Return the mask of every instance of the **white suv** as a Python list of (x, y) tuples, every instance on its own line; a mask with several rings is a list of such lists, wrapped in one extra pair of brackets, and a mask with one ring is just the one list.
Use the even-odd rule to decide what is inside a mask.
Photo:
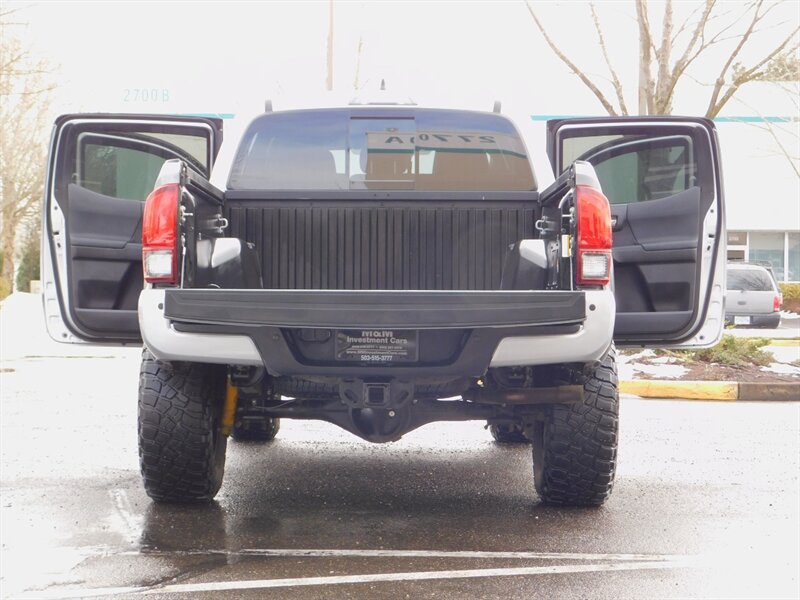
[(780, 313), (782, 300), (781, 292), (772, 274), (764, 267), (759, 265), (742, 263), (729, 263), (727, 267), (727, 284), (725, 318), (727, 324), (775, 328), (779, 326), (781, 319)]

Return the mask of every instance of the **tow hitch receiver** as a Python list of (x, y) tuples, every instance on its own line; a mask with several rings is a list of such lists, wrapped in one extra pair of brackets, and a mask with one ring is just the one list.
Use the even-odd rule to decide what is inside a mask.
[(352, 427), (365, 439), (380, 441), (389, 441), (399, 439), (409, 428), (412, 406), (415, 402), (413, 384), (396, 380), (386, 381), (365, 381), (360, 379), (344, 380), (339, 387), (340, 402), (349, 408), (349, 419)]
[(414, 385), (409, 383), (395, 380), (389, 381), (366, 381), (359, 379), (344, 380), (340, 385), (339, 390), (341, 401), (345, 404), (354, 408), (379, 407), (399, 408), (403, 405), (411, 401), (414, 396)]

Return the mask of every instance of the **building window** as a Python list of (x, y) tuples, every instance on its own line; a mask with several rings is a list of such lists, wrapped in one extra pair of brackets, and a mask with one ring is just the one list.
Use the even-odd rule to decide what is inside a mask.
[(800, 232), (789, 232), (787, 235), (787, 274), (786, 281), (800, 281)]
[(782, 232), (749, 232), (749, 261), (759, 263), (769, 263), (778, 281), (786, 281), (785, 273), (784, 252), (785, 234)]

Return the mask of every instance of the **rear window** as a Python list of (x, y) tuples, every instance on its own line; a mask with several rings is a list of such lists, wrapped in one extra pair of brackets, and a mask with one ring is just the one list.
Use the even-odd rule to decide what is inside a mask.
[(773, 283), (771, 277), (765, 270), (757, 269), (729, 269), (727, 272), (727, 288), (736, 291), (774, 291)]
[(518, 191), (535, 190), (535, 182), (524, 144), (511, 122), (494, 114), (428, 110), (401, 111), (394, 115), (384, 112), (377, 116), (350, 110), (318, 110), (289, 112), (264, 115), (252, 123), (245, 135), (235, 158), (228, 185), (231, 190), (348, 190), (352, 189)]

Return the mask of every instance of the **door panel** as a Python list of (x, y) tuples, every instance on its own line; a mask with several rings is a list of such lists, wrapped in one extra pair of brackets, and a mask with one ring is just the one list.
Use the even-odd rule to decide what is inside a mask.
[[(613, 252), (615, 275), (615, 294), (617, 301), (617, 316), (614, 335), (633, 335), (639, 332), (654, 333), (660, 327), (678, 330), (687, 326), (691, 318), (697, 267), (697, 252), (700, 218), (699, 212), (700, 188), (695, 187), (674, 196), (631, 204), (612, 206), (612, 222), (618, 220), (613, 232), (614, 238)], [(649, 314), (659, 312), (658, 323), (646, 325)]]
[(141, 229), (142, 225), (143, 203), (138, 200), (123, 199), (98, 194), (76, 184), (68, 184), (68, 203), (69, 243), (71, 255), (71, 268), (70, 303), (75, 309), (75, 316), (82, 327), (101, 332), (138, 332), (137, 301), (143, 286)]
[(143, 203), (138, 200), (129, 200), (102, 195), (75, 184), (68, 184), (68, 212), (70, 224), (70, 236), (73, 247), (89, 246), (123, 250), (130, 244), (138, 244), (138, 250), (141, 251), (141, 225), (143, 209)]
[(139, 342), (140, 338), (137, 313), (138, 298), (143, 286), (142, 263), (142, 220), (144, 200), (152, 189), (162, 165), (168, 159), (180, 158), (203, 175), (208, 176), (221, 140), (221, 123), (215, 120), (180, 117), (120, 115), (68, 115), (57, 119), (51, 144), (43, 231), (45, 236), (44, 273), (48, 330), (58, 341), (87, 341), (103, 343)]
[[(677, 117), (635, 117), (552, 121), (548, 123), (548, 153), (557, 175), (577, 159), (592, 163), (602, 188), (611, 204), (613, 238), (614, 288), (617, 307), (614, 337), (618, 345), (708, 345), (722, 330), (722, 276), (720, 246), (724, 246), (724, 225), (717, 142), (713, 123), (707, 120)], [(711, 336), (704, 328), (705, 323), (715, 323), (717, 333)], [(714, 302), (710, 301), (712, 289), (716, 289)]]
[[(675, 250), (680, 249), (697, 249), (701, 219), (700, 207), (702, 198), (700, 188), (693, 187), (683, 192), (666, 198), (627, 205), (627, 215), (626, 224), (631, 229), (633, 236), (645, 251)], [(612, 217), (617, 207), (615, 205), (612, 209)]]

